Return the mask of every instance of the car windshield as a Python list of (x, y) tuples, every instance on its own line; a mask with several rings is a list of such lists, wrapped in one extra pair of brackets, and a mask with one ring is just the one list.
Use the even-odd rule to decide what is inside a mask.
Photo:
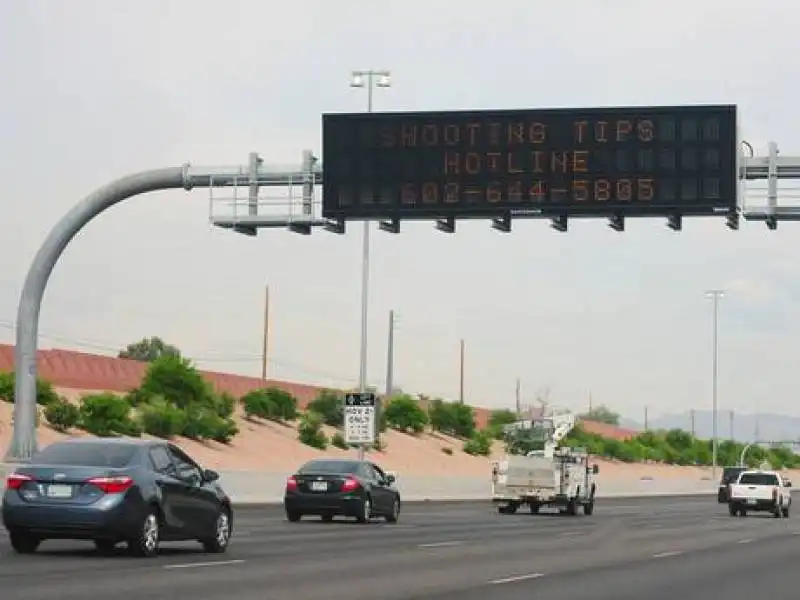
[(323, 473), (340, 474), (338, 473), (354, 474), (358, 472), (359, 463), (355, 461), (339, 460), (315, 460), (307, 463), (298, 470), (298, 474), (311, 473)]
[(45, 448), (31, 459), (31, 464), (65, 465), (95, 467), (122, 468), (130, 464), (137, 450), (137, 446), (131, 444), (91, 442), (93, 443), (69, 442), (65, 443), (55, 443)]
[(778, 479), (776, 475), (767, 473), (743, 473), (739, 480), (739, 484), (746, 485), (753, 485), (776, 486), (778, 485)]

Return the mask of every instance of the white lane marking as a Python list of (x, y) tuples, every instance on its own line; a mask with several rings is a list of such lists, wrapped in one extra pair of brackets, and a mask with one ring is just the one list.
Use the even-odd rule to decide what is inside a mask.
[(510, 583), (521, 581), (534, 579), (539, 578), (544, 576), (544, 573), (529, 573), (531, 574), (520, 575), (497, 579), (489, 581), (490, 584), (495, 585)]
[(750, 538), (746, 539), (744, 539), (737, 541), (737, 544), (746, 544), (750, 543), (754, 541), (754, 539)]
[(167, 569), (175, 569), (196, 568), (200, 568), (222, 566), (240, 564), (246, 561), (242, 559), (237, 559), (235, 560), (219, 561), (186, 563), (166, 565), (162, 568)]
[(668, 551), (659, 553), (653, 555), (652, 558), (663, 558), (675, 556), (682, 554), (682, 552), (680, 551)]
[(568, 531), (566, 532), (561, 532), (558, 537), (564, 537), (578, 535), (585, 533), (581, 531)]
[(455, 540), (451, 541), (447, 541), (428, 543), (418, 545), (419, 548), (433, 548), (444, 547), (457, 546), (463, 544), (463, 540)]

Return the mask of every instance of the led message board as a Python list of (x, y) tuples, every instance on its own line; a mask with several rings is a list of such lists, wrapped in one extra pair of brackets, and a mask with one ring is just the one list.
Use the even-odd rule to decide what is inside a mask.
[(353, 219), (416, 219), (442, 217), (474, 218), (504, 215), (523, 216), (706, 215), (722, 213), (736, 206), (737, 174), (737, 147), (736, 106), (693, 106), (390, 113), (323, 114), (323, 215), (328, 218)]

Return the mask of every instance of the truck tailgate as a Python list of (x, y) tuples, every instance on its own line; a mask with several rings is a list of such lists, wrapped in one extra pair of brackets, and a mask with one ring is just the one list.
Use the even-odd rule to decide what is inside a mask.
[(732, 484), (730, 487), (730, 495), (731, 499), (747, 499), (768, 500), (772, 500), (774, 496), (776, 488), (774, 486), (760, 485)]

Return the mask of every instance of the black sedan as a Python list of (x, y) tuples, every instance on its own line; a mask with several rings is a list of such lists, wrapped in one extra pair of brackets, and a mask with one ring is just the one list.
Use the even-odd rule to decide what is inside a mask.
[(308, 462), (287, 478), (284, 503), (287, 520), (297, 522), (305, 515), (316, 515), (328, 522), (338, 515), (353, 517), (359, 522), (364, 523), (377, 516), (385, 518), (387, 522), (396, 523), (399, 517), (401, 502), (399, 491), (395, 487), (395, 476), (387, 473), (370, 461), (339, 459), (317, 459)]
[(198, 540), (207, 552), (222, 553), (227, 549), (232, 532), (233, 514), (230, 501), (217, 482), (217, 472), (201, 468), (179, 448), (167, 442), (124, 439), (82, 439), (53, 443), (8, 476), (2, 503), (2, 518), (14, 550), (19, 553), (34, 553), (43, 540), (53, 539), (93, 540), (100, 551), (109, 552), (120, 542), (126, 542), (130, 555), (146, 557), (156, 556), (161, 541)]

